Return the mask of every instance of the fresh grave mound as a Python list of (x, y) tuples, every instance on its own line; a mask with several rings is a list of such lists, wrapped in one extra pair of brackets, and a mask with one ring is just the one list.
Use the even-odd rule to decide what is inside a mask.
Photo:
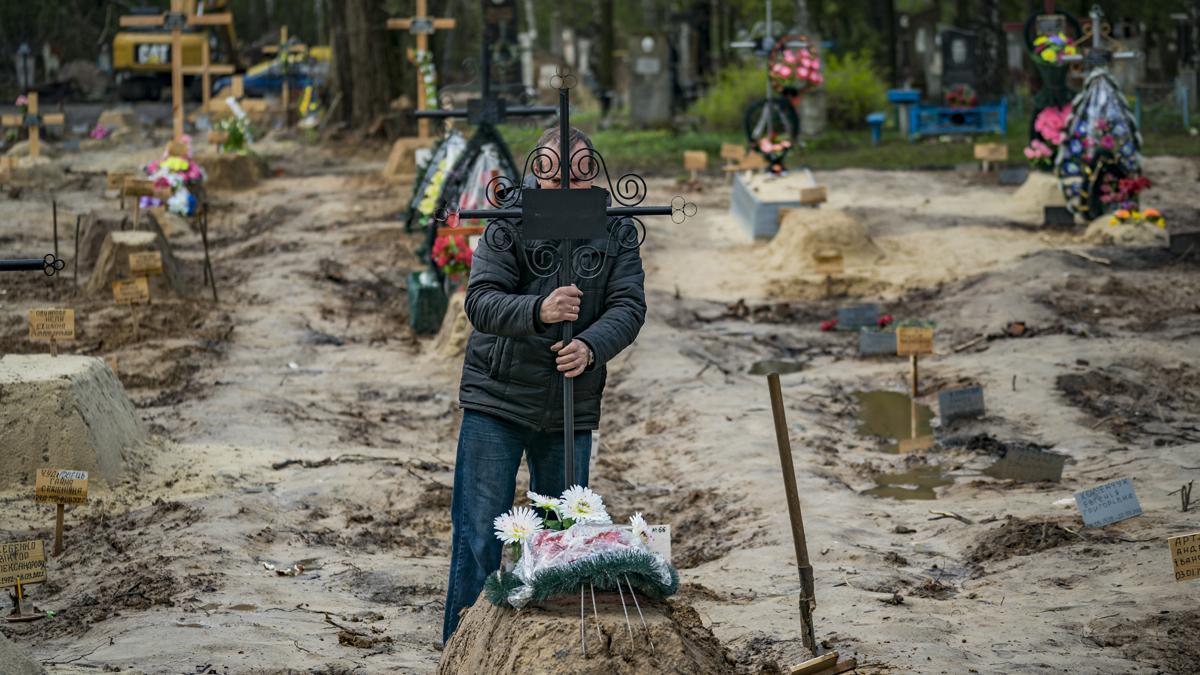
[(253, 187), (267, 176), (267, 167), (265, 161), (255, 155), (231, 153), (206, 153), (198, 156), (194, 159), (205, 171), (204, 186), (210, 190), (245, 190)]
[(159, 251), (162, 257), (162, 274), (149, 276), (150, 295), (152, 299), (183, 295), (183, 286), (178, 265), (164, 237), (156, 231), (118, 231), (107, 233), (96, 259), (96, 264), (85, 289), (88, 294), (110, 294), (113, 281), (132, 279), (129, 257), (132, 253)]
[(433, 343), (438, 357), (444, 359), (461, 360), (465, 354), (466, 344), (471, 333), (472, 327), (465, 313), (465, 288), (454, 293), (449, 299), (448, 306), (438, 333)]
[[(79, 251), (76, 256), (80, 271), (90, 270), (96, 262), (103, 244), (109, 233), (132, 229), (134, 222), (133, 213), (115, 209), (94, 209), (83, 215), (80, 225)], [(157, 227), (157, 222), (142, 215), (142, 226), (152, 225), (152, 229)]]
[(788, 212), (784, 217), (779, 231), (771, 241), (770, 250), (765, 261), (765, 272), (773, 272), (797, 274), (815, 272), (816, 263), (813, 255), (825, 251), (841, 252), (846, 268), (873, 264), (885, 254), (868, 235), (864, 226), (854, 217), (841, 210), (822, 208), (818, 209), (798, 208)]
[(638, 602), (647, 627), (643, 627), (636, 608), (626, 589), (625, 602), (630, 617), (628, 622), (618, 594), (597, 592), (595, 612), (589, 594), (585, 598), (585, 631), (587, 655), (583, 656), (580, 632), (580, 606), (578, 597), (560, 597), (533, 608), (517, 611), (498, 607), (482, 598), (463, 615), (457, 631), (444, 649), (437, 673), (511, 673), (550, 674), (564, 673), (598, 675), (667, 672), (695, 675), (735, 672), (731, 658), (693, 608), (677, 600), (660, 603), (639, 595)]
[(1166, 230), (1148, 222), (1112, 224), (1110, 215), (1103, 215), (1090, 223), (1083, 236), (1084, 241), (1092, 244), (1110, 246), (1149, 247), (1165, 248), (1169, 241)]
[(1097, 530), (1085, 530), (1079, 517), (1040, 519), (1024, 519), (1009, 515), (1001, 526), (982, 533), (967, 553), (968, 562), (977, 565), (987, 562), (998, 562), (1014, 557), (1030, 555), (1051, 549), (1078, 543), (1110, 543), (1117, 541), (1116, 537)]
[(4, 668), (3, 672), (7, 675), (42, 675), (46, 672), (42, 666), (36, 662), (18, 645), (0, 633), (0, 662)]
[(109, 481), (117, 478), (124, 468), (123, 453), (145, 442), (147, 436), (120, 382), (103, 360), (92, 357), (9, 354), (0, 359), (0, 446), (0, 488), (29, 483), (37, 469), (49, 467), (93, 472)]
[(1195, 673), (1200, 662), (1200, 640), (1195, 639), (1200, 632), (1200, 609), (1188, 608), (1168, 608), (1142, 618), (1131, 618), (1124, 613), (1103, 617), (1090, 623), (1087, 628), (1087, 634), (1100, 646), (1117, 648), (1128, 658), (1168, 673)]
[(1065, 207), (1066, 205), (1058, 180), (1053, 174), (1040, 171), (1032, 171), (1024, 183), (1014, 193), (1010, 199), (1010, 213), (1014, 219), (1024, 222), (1041, 225), (1044, 221), (1044, 207)]

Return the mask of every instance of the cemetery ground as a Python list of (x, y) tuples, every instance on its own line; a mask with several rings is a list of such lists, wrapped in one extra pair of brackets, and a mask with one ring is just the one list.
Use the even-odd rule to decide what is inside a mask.
[[(644, 247), (650, 315), (638, 341), (612, 364), (591, 482), (618, 520), (636, 509), (673, 526), (673, 556), (682, 578), (680, 595), (729, 650), (730, 668), (754, 673), (803, 661), (796, 571), (763, 370), (781, 369), (810, 553), (816, 570), (816, 639), (859, 661), (859, 672), (1192, 672), (1199, 657), (1194, 584), (1175, 583), (1165, 538), (1196, 530), (1195, 509), (1181, 514), (1178, 489), (1200, 471), (1200, 260), (1159, 249), (1096, 246), (1067, 231), (1041, 228), (1014, 190), (964, 173), (847, 169), (817, 173), (831, 200), (805, 218), (840, 210), (863, 225), (872, 242), (833, 284), (833, 298), (785, 233), (772, 242), (749, 243), (728, 212), (730, 190), (716, 175), (686, 189), (701, 214), (681, 225), (655, 222)], [(406, 233), (396, 217), (412, 189), (377, 179), (384, 155), (276, 140), (256, 146), (278, 173), (251, 190), (214, 193), (211, 241), (220, 303), (214, 306), (201, 284), (199, 236), (183, 229), (168, 234), (189, 294), (142, 308), (139, 335), (132, 334), (129, 311), (103, 296), (72, 295), (70, 276), (8, 275), (0, 288), (0, 352), (45, 352), (26, 340), (25, 310), (46, 306), (75, 307), (79, 338), (62, 351), (111, 358), (152, 439), (127, 456), (128, 476), (114, 485), (95, 484), (88, 504), (67, 509), (66, 552), (49, 562), (49, 582), (29, 589), (31, 601), (54, 618), (0, 628), (53, 672), (92, 672), (101, 667), (158, 672), (425, 672), (435, 670), (447, 569), (461, 335), (415, 336), (407, 326), (406, 280), (421, 236)], [(939, 391), (974, 382), (985, 386), (986, 417), (936, 429), (937, 445), (908, 455), (885, 452), (890, 440), (860, 432), (861, 392), (906, 392), (909, 362), (902, 358), (860, 359), (853, 334), (818, 329), (843, 306), (870, 300), (897, 317), (937, 321), (937, 354), (922, 359), (919, 404), (934, 405)], [(0, 240), (5, 250), (50, 251), (50, 198), (64, 214), (117, 206), (103, 197), (104, 169), (133, 168), (158, 155), (160, 142), (62, 156), (36, 185), (8, 188), (0, 200)], [(1133, 478), (1145, 514), (1107, 527), (1085, 529), (1069, 497), (1078, 490), (1123, 477)], [(1014, 483), (983, 473), (1005, 449), (1046, 446), (1069, 457), (1061, 482)], [(1152, 201), (1166, 213), (1192, 207), (1200, 169), (1196, 159), (1158, 157), (1147, 161)], [(52, 536), (53, 511), (32, 502), (27, 484), (0, 494), (0, 541)], [(664, 202), (680, 190), (668, 173), (651, 180), (651, 201)], [(893, 473), (899, 483), (904, 500), (870, 494)], [(71, 224), (62, 219), (62, 255), (71, 258)], [(1012, 321), (1026, 322), (1021, 337), (1003, 329)]]

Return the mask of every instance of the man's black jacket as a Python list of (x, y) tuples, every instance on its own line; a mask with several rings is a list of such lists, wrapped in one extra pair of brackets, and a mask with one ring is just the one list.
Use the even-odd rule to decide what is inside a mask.
[[(561, 339), (562, 324), (543, 325), (539, 319), (541, 301), (559, 285), (558, 275), (543, 279), (531, 273), (521, 247), (537, 243), (516, 241), (508, 251), (496, 252), (481, 241), (474, 253), (465, 302), (465, 312), (474, 329), (468, 341), (460, 388), (461, 407), (484, 412), (542, 431), (562, 430), (562, 381), (550, 346)], [(638, 248), (623, 249), (607, 240), (578, 241), (577, 246), (587, 243), (608, 254), (600, 274), (593, 279), (574, 279), (583, 293), (579, 318), (575, 323), (575, 335), (593, 350), (596, 363), (574, 379), (575, 428), (581, 430), (597, 429), (600, 417), (601, 397), (606, 378), (606, 363), (634, 341), (644, 322), (646, 310), (643, 267)]]

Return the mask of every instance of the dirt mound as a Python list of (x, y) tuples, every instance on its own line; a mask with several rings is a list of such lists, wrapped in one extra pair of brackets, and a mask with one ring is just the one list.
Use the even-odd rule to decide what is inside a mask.
[[(79, 251), (76, 257), (78, 261), (80, 272), (90, 270), (95, 263), (105, 240), (110, 232), (117, 232), (132, 228), (133, 224), (133, 215), (127, 212), (115, 209), (91, 210), (84, 215), (80, 227), (80, 234)], [(144, 219), (142, 223), (155, 222), (151, 219)]]
[(1091, 222), (1083, 236), (1084, 241), (1098, 245), (1108, 245), (1142, 247), (1166, 247), (1168, 243), (1167, 231), (1149, 223), (1111, 225), (1110, 216), (1104, 215)]
[(0, 486), (28, 483), (38, 468), (52, 467), (93, 472), (108, 480), (114, 480), (123, 470), (125, 451), (146, 441), (146, 435), (121, 384), (102, 359), (81, 356), (11, 355), (0, 358), (0, 401), (4, 402), (0, 419), (0, 447), (7, 448), (0, 456)]
[(165, 238), (159, 232), (142, 230), (138, 231), (115, 231), (107, 234), (97, 256), (93, 272), (89, 278), (85, 289), (88, 294), (98, 295), (110, 293), (113, 281), (132, 278), (129, 261), (129, 254), (154, 251), (160, 251), (162, 258), (162, 274), (150, 276), (149, 281), (151, 299), (183, 295), (183, 283), (178, 265)]
[(967, 562), (978, 566), (987, 562), (998, 562), (1014, 557), (1031, 555), (1047, 550), (1077, 543), (1111, 543), (1117, 540), (1114, 536), (1093, 530), (1083, 530), (1082, 522), (1078, 517), (1050, 519), (1024, 519), (1009, 515), (1001, 526), (982, 533), (967, 553)]
[(1098, 619), (1088, 627), (1093, 641), (1101, 646), (1119, 648), (1124, 655), (1140, 663), (1157, 668), (1166, 673), (1195, 673), (1197, 665), (1200, 661), (1200, 640), (1194, 639), (1200, 632), (1200, 609), (1178, 611), (1168, 610), (1139, 619), (1130, 619), (1123, 615)]
[(114, 136), (120, 134), (125, 135), (141, 126), (133, 106), (123, 106), (106, 110), (101, 113), (95, 126), (103, 127), (111, 131)]
[(205, 187), (210, 190), (245, 190), (253, 187), (267, 176), (267, 167), (265, 161), (254, 155), (229, 153), (204, 153), (194, 159), (205, 171)]
[(1154, 435), (1156, 444), (1164, 444), (1171, 436), (1184, 441), (1195, 441), (1200, 439), (1189, 430), (1196, 409), (1200, 409), (1200, 372), (1185, 363), (1173, 369), (1159, 364), (1133, 362), (1112, 365), (1104, 369), (1058, 375), (1056, 386), (1070, 403), (1100, 420), (1093, 428), (1106, 428), (1120, 439), (1131, 439), (1140, 434)]
[(46, 671), (36, 662), (32, 660), (22, 648), (0, 633), (0, 661), (4, 666), (4, 672), (8, 675), (43, 675)]
[(866, 233), (866, 229), (857, 219), (841, 210), (800, 208), (788, 212), (771, 244), (771, 250), (766, 259), (764, 268), (767, 273), (774, 272), (799, 274), (814, 272), (816, 264), (813, 255), (825, 250), (841, 252), (847, 268), (872, 264), (883, 256), (883, 252)]
[(439, 358), (449, 360), (461, 360), (465, 354), (467, 341), (472, 331), (472, 327), (465, 313), (464, 307), (465, 299), (465, 288), (456, 292), (449, 298), (448, 307), (440, 329), (433, 343), (436, 354)]
[(1053, 174), (1039, 171), (1032, 171), (1026, 181), (1012, 196), (1009, 203), (1010, 213), (1014, 219), (1024, 222), (1041, 225), (1044, 220), (1044, 208), (1050, 206), (1057, 206), (1061, 207), (1066, 205), (1058, 180)]
[(1171, 274), (1156, 270), (1132, 273), (1072, 275), (1062, 281), (1052, 282), (1043, 293), (1035, 296), (1040, 303), (1050, 308), (1064, 321), (1108, 325), (1138, 332), (1162, 330), (1166, 324), (1185, 325), (1192, 320), (1195, 299), (1200, 291), (1200, 276)]
[(511, 673), (636, 674), (656, 672), (686, 673), (693, 675), (734, 672), (732, 659), (693, 609), (677, 600), (659, 604), (642, 597), (639, 601), (649, 629), (648, 636), (627, 593), (625, 598), (634, 630), (631, 638), (620, 599), (615, 593), (596, 593), (597, 622), (593, 614), (589, 595), (587, 604), (586, 637), (587, 657), (581, 653), (578, 599), (563, 598), (547, 603), (545, 607), (514, 611), (495, 607), (482, 598), (466, 612), (454, 636), (444, 649), (437, 673)]
[(81, 59), (69, 62), (59, 70), (58, 78), (62, 81), (73, 82), (84, 98), (89, 101), (98, 101), (103, 97), (110, 84), (111, 77), (90, 61)]

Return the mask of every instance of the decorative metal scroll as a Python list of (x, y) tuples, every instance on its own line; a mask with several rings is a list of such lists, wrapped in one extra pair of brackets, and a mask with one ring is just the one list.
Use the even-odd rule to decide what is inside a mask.
[(0, 272), (7, 271), (42, 271), (47, 276), (52, 276), (65, 268), (65, 261), (51, 253), (40, 259), (20, 259), (0, 260)]

